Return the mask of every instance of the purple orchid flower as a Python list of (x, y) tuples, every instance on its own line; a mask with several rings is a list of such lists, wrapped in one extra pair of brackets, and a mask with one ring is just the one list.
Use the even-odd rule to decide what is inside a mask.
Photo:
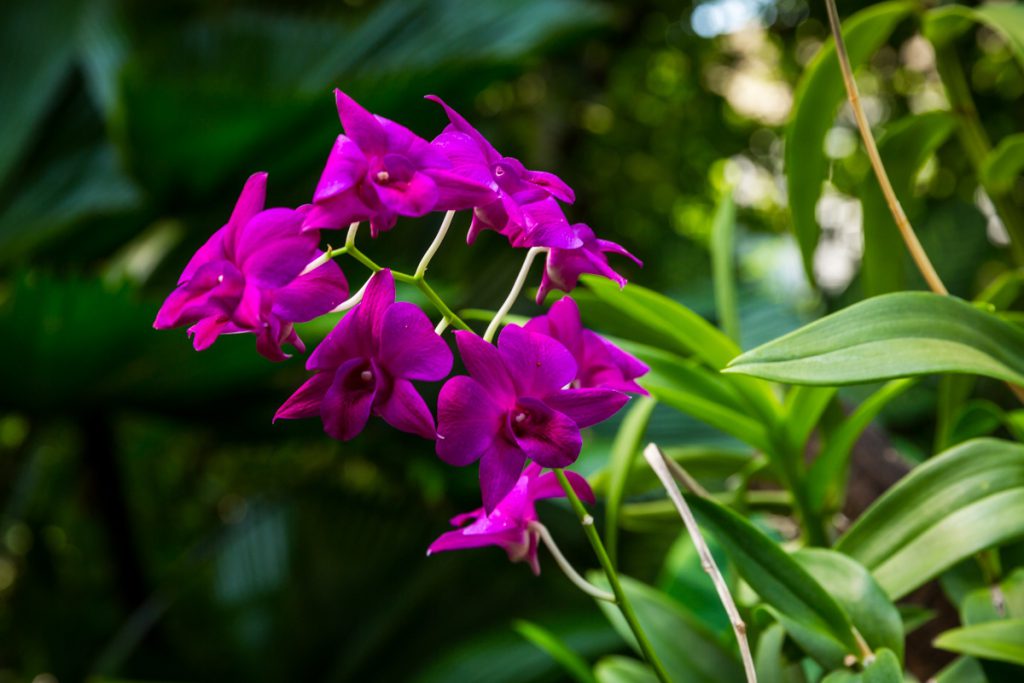
[(569, 293), (575, 288), (581, 274), (597, 274), (614, 281), (622, 288), (628, 281), (609, 266), (606, 252), (618, 254), (628, 258), (642, 268), (643, 263), (619, 244), (610, 241), (597, 238), (593, 230), (585, 224), (579, 223), (571, 226), (581, 242), (581, 247), (570, 249), (551, 248), (547, 256), (545, 270), (536, 300), (541, 304), (549, 291), (555, 288)]
[(481, 230), (491, 229), (505, 235), (515, 247), (547, 246), (567, 249), (581, 246), (582, 242), (571, 228), (556, 200), (571, 203), (576, 199), (573, 190), (555, 174), (529, 170), (517, 159), (503, 156), (474, 128), (459, 114), (437, 96), (428, 95), (427, 99), (442, 105), (451, 123), (431, 144), (444, 152), (453, 164), (455, 171), (480, 184), (486, 185), (494, 192), (488, 201), (476, 204), (467, 242), (472, 244)]
[(544, 467), (562, 468), (577, 460), (582, 444), (579, 430), (607, 419), (624, 405), (629, 397), (617, 391), (601, 388), (565, 389), (577, 374), (576, 362), (562, 344), (548, 336), (532, 333), (516, 325), (508, 325), (501, 331), (496, 348), (472, 333), (460, 331), (455, 333), (458, 348), (469, 375), (452, 377), (441, 389), (438, 406), (437, 454), (443, 461), (456, 466), (465, 466), (479, 460), (481, 489), (485, 509), (491, 512), (515, 485), (528, 458)]
[[(444, 533), (430, 545), (427, 552), (428, 556), (437, 552), (483, 547), (491, 545), (503, 548), (512, 562), (526, 561), (535, 575), (540, 575), (538, 556), (539, 533), (534, 525), (539, 521), (535, 506), (537, 499), (564, 497), (565, 493), (553, 472), (541, 474), (542, 468), (533, 462), (525, 469), (512, 489), (494, 508), (489, 514), (482, 508), (452, 517), (451, 525), (462, 528)], [(594, 495), (587, 481), (577, 473), (566, 471), (566, 476), (578, 497), (591, 505), (595, 500)]]
[(194, 255), (180, 276), (177, 287), (168, 297), (158, 313), (153, 327), (163, 330), (188, 324), (196, 351), (208, 348), (219, 335), (250, 332), (257, 335), (257, 351), (270, 360), (279, 361), (288, 357), (281, 349), (286, 342), (301, 351), (306, 349), (294, 330), (293, 323), (308, 321), (333, 309), (348, 296), (348, 286), (342, 271), (334, 261), (327, 261), (311, 272), (303, 274), (304, 268), (323, 253), (318, 249), (319, 233), (302, 230), (305, 209), (270, 208), (264, 211), (267, 173), (256, 173), (247, 180), (230, 218)]
[(565, 297), (552, 305), (547, 314), (530, 320), (523, 328), (528, 331), (549, 336), (560, 342), (573, 356), (577, 364), (577, 376), (570, 385), (574, 388), (603, 387), (620, 391), (649, 395), (648, 391), (636, 383), (635, 379), (649, 372), (648, 366), (592, 331), (583, 328), (577, 303), (571, 297)]
[(452, 164), (441, 151), (399, 124), (382, 117), (373, 115), (340, 90), (335, 90), (338, 113), (346, 134), (337, 137), (314, 195), (314, 205), (304, 223), (307, 228), (339, 228), (358, 221), (369, 221), (373, 237), (394, 227), (398, 215), (417, 217), (433, 211), (461, 210), (494, 200), (494, 193), (489, 187), (452, 170)]
[(320, 416), (327, 434), (342, 441), (351, 440), (363, 430), (371, 414), (378, 415), (395, 428), (431, 439), (436, 437), (433, 415), (410, 380), (439, 381), (451, 371), (453, 360), (451, 351), (435, 332), (426, 314), (412, 303), (395, 302), (395, 284), (390, 270), (385, 269), (373, 275), (367, 284), (361, 302), (343, 318), (309, 357), (306, 368), (317, 373), (298, 389), (278, 410), (274, 419), (291, 419)]

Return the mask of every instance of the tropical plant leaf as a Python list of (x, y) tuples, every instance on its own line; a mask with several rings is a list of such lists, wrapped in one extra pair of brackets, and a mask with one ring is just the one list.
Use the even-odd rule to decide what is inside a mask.
[[(806, 69), (794, 96), (795, 108), (786, 133), (785, 164), (789, 202), (795, 234), (802, 253), (804, 266), (809, 279), (813, 283), (813, 258), (820, 231), (814, 211), (828, 170), (829, 162), (824, 152), (824, 138), (834, 122), (836, 112), (845, 95), (833, 41), (829, 41), (822, 47)], [(843, 22), (843, 33), (852, 68), (857, 69), (886, 41), (896, 26), (914, 10), (914, 4), (905, 2), (886, 2), (866, 8)]]
[(736, 224), (735, 207), (731, 192), (726, 192), (719, 201), (712, 222), (711, 242), (712, 270), (714, 282), (714, 293), (719, 325), (724, 333), (738, 345), (740, 341), (740, 324), (736, 290), (735, 267), (735, 238)]
[(600, 659), (594, 669), (594, 674), (599, 683), (656, 683), (657, 679), (649, 666), (635, 659), (622, 656), (609, 656)]
[(1011, 663), (1024, 666), (1024, 619), (1008, 619), (988, 622), (946, 631), (935, 639), (934, 645), (939, 648), (979, 658)]
[(520, 619), (512, 625), (519, 634), (545, 652), (561, 665), (564, 671), (579, 683), (596, 683), (595, 677), (586, 661), (557, 636), (550, 631), (534, 623)]
[(1002, 139), (999, 143), (988, 155), (980, 171), (981, 179), (987, 190), (994, 194), (1005, 194), (1011, 190), (1015, 181), (1024, 169), (1024, 133), (1018, 133)]
[(957, 446), (918, 466), (873, 504), (835, 544), (836, 550), (851, 556), (870, 570), (875, 578), (892, 599), (898, 599), (973, 553), (1024, 536), (1024, 445), (994, 439), (977, 439)]
[(614, 564), (617, 560), (619, 513), (628, 479), (638, 452), (641, 447), (645, 432), (656, 403), (654, 399), (643, 397), (634, 402), (625, 416), (612, 445), (609, 466), (609, 477), (605, 494), (605, 545)]
[(960, 299), (923, 292), (903, 292), (884, 295), (860, 302), (741, 355), (729, 364), (725, 371), (797, 384), (832, 385), (852, 384), (934, 373), (954, 373), (977, 374), (1024, 385), (1024, 331)]

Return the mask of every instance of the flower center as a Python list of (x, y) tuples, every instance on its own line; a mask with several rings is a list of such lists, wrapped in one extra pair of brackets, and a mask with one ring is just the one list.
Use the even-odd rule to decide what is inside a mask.
[(496, 177), (500, 177), (504, 175), (505, 173), (505, 169), (501, 166), (497, 166), (494, 170), (494, 174)]
[(360, 374), (360, 378), (365, 382), (370, 382), (373, 378), (373, 373), (369, 370), (363, 370)]
[(217, 282), (219, 283), (223, 283), (224, 279), (224, 275), (222, 274), (217, 277)]
[(390, 179), (390, 174), (385, 170), (381, 170), (376, 174), (376, 178), (378, 182), (383, 183), (387, 183)]
[(528, 418), (528, 414), (523, 411), (519, 411), (514, 417), (514, 421), (517, 423), (521, 423)]

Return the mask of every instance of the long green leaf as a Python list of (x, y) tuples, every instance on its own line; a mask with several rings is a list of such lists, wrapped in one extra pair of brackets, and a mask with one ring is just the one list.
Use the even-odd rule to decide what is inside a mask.
[(828, 316), (748, 352), (735, 359), (725, 371), (797, 384), (834, 385), (861, 383), (925, 374), (946, 372), (982, 375), (1024, 385), (1024, 331), (960, 299), (923, 292), (903, 292), (874, 297)]
[(988, 191), (995, 194), (1005, 194), (1011, 190), (1016, 179), (1024, 168), (1024, 133), (1019, 133), (1003, 138), (986, 158), (980, 173), (982, 181)]
[(865, 667), (863, 674), (864, 683), (903, 683), (904, 679), (902, 667), (899, 658), (890, 650), (884, 648), (875, 652), (875, 659)]
[[(645, 584), (625, 576), (620, 576), (623, 589), (635, 610), (639, 621), (654, 649), (672, 680), (717, 683), (740, 682), (743, 678), (743, 672), (737, 659), (725, 651), (718, 641), (677, 604), (664, 594)], [(598, 601), (601, 610), (626, 642), (638, 653), (639, 648), (618, 607), (603, 601)], [(608, 581), (601, 572), (588, 572), (587, 578), (597, 586), (608, 589)]]
[(944, 632), (934, 641), (934, 645), (939, 648), (984, 659), (1000, 661), (1024, 666), (1024, 619), (1013, 619), (988, 622)]
[(735, 242), (735, 207), (732, 197), (731, 191), (727, 191), (720, 200), (715, 212), (712, 223), (711, 243), (712, 268), (714, 283), (714, 293), (719, 324), (723, 332), (738, 345), (740, 340), (740, 323), (737, 303), (734, 256)]
[[(863, 218), (864, 252), (861, 268), (865, 297), (905, 289), (903, 262), (906, 249), (877, 181), (873, 177), (860, 185)], [(896, 179), (895, 191), (902, 204), (909, 212), (913, 187), (918, 170), (946, 140), (955, 129), (956, 119), (948, 112), (936, 111), (901, 119), (892, 125), (878, 143), (880, 153), (890, 177)]]
[[(635, 284), (622, 289), (607, 279), (583, 276), (588, 288), (605, 309), (610, 309), (631, 322), (629, 333), (625, 337), (644, 344), (663, 344), (666, 350), (685, 356), (694, 356), (713, 369), (720, 370), (741, 352), (739, 347), (729, 338), (693, 311), (663, 295)], [(778, 403), (768, 386), (763, 383), (745, 380), (733, 384), (753, 410), (764, 420), (773, 421), (778, 416)], [(581, 306), (581, 312), (587, 317), (588, 309)]]
[(981, 550), (1024, 536), (1024, 445), (993, 439), (977, 439), (957, 446), (935, 457), (916, 468), (873, 504), (836, 543), (835, 549), (852, 557), (869, 569), (892, 599), (898, 599), (963, 559)]
[(610, 473), (606, 491), (605, 522), (605, 539), (606, 547), (613, 564), (617, 562), (619, 512), (628, 479), (656, 403), (652, 398), (644, 397), (635, 401), (625, 416), (612, 445), (609, 467)]
[(901, 662), (904, 642), (902, 621), (896, 607), (866, 569), (848, 556), (830, 550), (815, 548), (805, 548), (794, 554), (793, 558), (817, 580), (842, 606), (855, 626), (872, 649), (887, 648), (895, 653)]
[(514, 629), (522, 636), (552, 657), (577, 683), (596, 683), (596, 680), (587, 662), (578, 654), (568, 647), (564, 641), (546, 629), (532, 622), (521, 620), (514, 623)]
[(850, 618), (839, 604), (803, 566), (760, 530), (738, 514), (705, 498), (690, 497), (688, 501), (697, 516), (701, 526), (711, 532), (723, 547), (742, 577), (758, 595), (784, 618), (783, 624), (795, 639), (806, 641), (805, 634), (832, 645), (827, 648), (841, 663), (844, 653), (855, 652), (857, 647)]
[[(827, 175), (829, 162), (823, 150), (825, 136), (833, 125), (836, 112), (845, 95), (833, 41), (823, 46), (807, 68), (794, 96), (796, 107), (786, 133), (785, 163), (788, 194), (794, 229), (809, 279), (813, 282), (813, 256), (819, 237), (819, 229), (814, 211)], [(865, 62), (887, 39), (896, 26), (914, 10), (914, 4), (906, 2), (885, 2), (858, 12), (844, 22), (843, 32), (851, 65), (855, 69)]]
[(791, 388), (787, 393), (784, 405), (785, 418), (782, 422), (789, 447), (793, 452), (803, 453), (811, 433), (829, 404), (835, 395), (837, 390), (831, 387), (815, 387), (804, 385), (798, 385)]
[(657, 679), (648, 666), (637, 660), (627, 657), (613, 655), (600, 659), (594, 669), (594, 674), (599, 683), (656, 683)]
[(832, 435), (810, 468), (807, 479), (808, 496), (814, 509), (818, 511), (838, 508), (841, 504), (852, 450), (860, 436), (884, 407), (914, 384), (914, 379), (901, 379), (888, 382), (870, 396), (854, 410)]
[(934, 678), (935, 683), (989, 683), (989, 682), (977, 660), (971, 657), (959, 657), (950, 664), (942, 669)]

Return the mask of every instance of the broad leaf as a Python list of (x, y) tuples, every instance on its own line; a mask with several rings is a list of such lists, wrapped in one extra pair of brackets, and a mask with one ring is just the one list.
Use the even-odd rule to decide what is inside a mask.
[(994, 194), (1005, 194), (1011, 190), (1015, 181), (1024, 168), (1024, 132), (1006, 137), (989, 153), (980, 171), (981, 179), (988, 191)]
[(735, 359), (725, 371), (797, 384), (832, 385), (854, 384), (925, 374), (950, 372), (981, 375), (1024, 385), (1024, 331), (960, 299), (923, 292), (905, 292), (879, 296), (853, 305), (752, 350)]
[(714, 535), (734, 564), (740, 575), (761, 598), (772, 607), (795, 640), (829, 665), (840, 663), (846, 653), (855, 652), (857, 648), (850, 618), (836, 600), (803, 566), (760, 530), (744, 518), (708, 499), (692, 496), (687, 498), (702, 527)]
[[(860, 197), (862, 204), (864, 244), (864, 251), (861, 269), (864, 294), (868, 297), (905, 288), (903, 263), (906, 248), (876, 179), (872, 176), (861, 185)], [(955, 129), (956, 119), (948, 112), (937, 111), (903, 118), (891, 125), (878, 143), (880, 153), (890, 178), (896, 179), (895, 191), (907, 212), (917, 172)]]
[(874, 503), (836, 543), (835, 549), (849, 555), (868, 568), (892, 599), (898, 599), (961, 560), (979, 551), (1024, 536), (1024, 446), (995, 439), (979, 439), (964, 443), (937, 456), (917, 467)]
[(1024, 619), (1013, 619), (988, 622), (947, 631), (939, 636), (934, 642), (935, 647), (980, 658), (1010, 663), (1024, 666)]
[[(808, 66), (794, 96), (795, 109), (786, 133), (785, 164), (788, 194), (794, 229), (809, 279), (813, 282), (813, 259), (820, 231), (814, 212), (827, 173), (829, 162), (823, 149), (825, 136), (832, 127), (837, 109), (846, 96), (833, 43), (830, 39), (821, 49)], [(844, 38), (852, 68), (857, 69), (884, 43), (897, 25), (914, 10), (914, 4), (905, 2), (887, 2), (867, 8), (848, 18), (843, 25)]]
[(863, 683), (903, 683), (904, 679), (902, 667), (899, 658), (890, 650), (884, 648), (875, 652), (875, 659), (865, 667), (863, 674)]

